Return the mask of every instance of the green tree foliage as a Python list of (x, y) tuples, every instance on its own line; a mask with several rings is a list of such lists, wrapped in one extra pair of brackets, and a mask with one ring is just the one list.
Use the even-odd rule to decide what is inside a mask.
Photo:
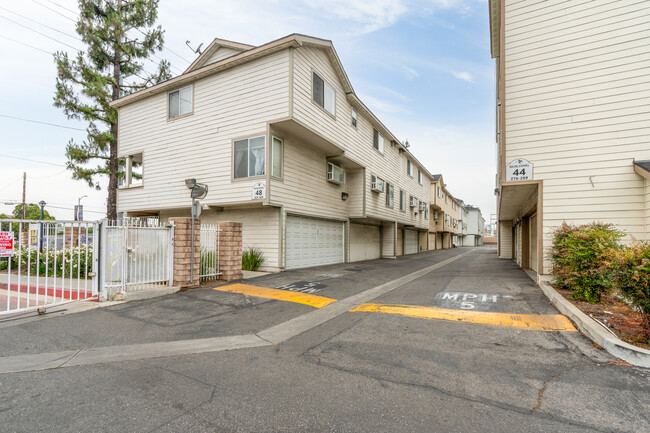
[[(31, 203), (26, 205), (25, 214), (25, 219), (36, 220), (40, 220), (41, 212), (40, 205)], [(22, 219), (22, 204), (20, 204), (15, 206), (14, 210), (12, 212), (13, 217), (18, 219)], [(44, 220), (55, 220), (55, 218), (49, 214), (47, 210), (44, 209)]]
[(611, 264), (615, 251), (620, 249), (619, 240), (623, 237), (622, 233), (610, 224), (594, 223), (576, 226), (564, 223), (554, 231), (553, 246), (551, 252), (551, 258), (553, 262), (552, 273), (555, 277), (557, 286), (571, 290), (573, 297), (579, 299), (594, 303), (599, 302), (601, 293), (610, 289), (613, 285), (611, 273)]
[(635, 241), (630, 246), (617, 251), (613, 265), (615, 280), (617, 286), (626, 299), (630, 301), (644, 316), (644, 325), (647, 338), (650, 340), (650, 244), (646, 242)]
[(116, 201), (120, 164), (117, 153), (117, 110), (108, 105), (114, 100), (170, 78), (169, 62), (163, 60), (154, 74), (147, 73), (139, 60), (144, 59), (163, 48), (163, 31), (160, 26), (154, 27), (157, 17), (158, 0), (79, 0), (80, 17), (77, 23), (76, 30), (87, 47), (85, 52), (79, 52), (76, 58), (70, 58), (66, 52), (56, 52), (57, 75), (54, 105), (63, 109), (68, 118), (88, 121), (87, 138), (80, 144), (71, 139), (66, 148), (67, 164), (73, 178), (87, 182), (89, 186), (99, 189), (98, 178), (104, 176), (109, 177), (107, 208), (108, 219), (116, 219)]

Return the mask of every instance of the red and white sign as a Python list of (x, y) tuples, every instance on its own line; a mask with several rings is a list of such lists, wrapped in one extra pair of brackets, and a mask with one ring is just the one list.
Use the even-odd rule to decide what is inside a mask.
[(9, 231), (10, 232), (0, 232), (0, 257), (12, 257), (14, 253), (14, 236), (13, 232)]

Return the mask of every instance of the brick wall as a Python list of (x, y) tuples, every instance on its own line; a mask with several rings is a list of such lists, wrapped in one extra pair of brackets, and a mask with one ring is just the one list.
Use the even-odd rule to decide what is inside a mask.
[(218, 222), (222, 232), (220, 233), (219, 258), (220, 270), (222, 274), (219, 280), (226, 281), (238, 280), (242, 278), (242, 222)]
[(194, 221), (194, 255), (193, 282), (191, 279), (191, 273), (190, 269), (191, 259), (191, 242), (192, 238), (191, 233), (191, 218), (186, 217), (169, 218), (169, 222), (174, 224), (174, 252), (173, 273), (174, 285), (184, 288), (190, 288), (199, 286), (200, 258), (200, 229), (201, 223), (197, 217)]

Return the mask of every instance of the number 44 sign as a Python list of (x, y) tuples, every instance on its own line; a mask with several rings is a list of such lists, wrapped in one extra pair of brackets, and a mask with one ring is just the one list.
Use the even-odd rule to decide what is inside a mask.
[(506, 168), (506, 181), (518, 181), (533, 180), (533, 164), (525, 159), (518, 159), (511, 161)]

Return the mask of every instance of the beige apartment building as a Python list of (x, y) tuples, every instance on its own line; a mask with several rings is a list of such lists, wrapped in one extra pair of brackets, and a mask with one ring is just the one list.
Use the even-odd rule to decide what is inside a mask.
[[(208, 195), (202, 201), (201, 222), (238, 221), (243, 223), (243, 246), (261, 248), (266, 258), (262, 269), (273, 271), (410, 254), (425, 249), (429, 226), (430, 174), (408, 149), (358, 98), (330, 41), (302, 35), (293, 34), (257, 47), (216, 39), (182, 75), (111, 103), (119, 110), (119, 156), (127, 161), (126, 183), (118, 190), (118, 211), (131, 216), (155, 215), (164, 220), (176, 216), (190, 216), (190, 196), (183, 180), (193, 178), (209, 187)], [(141, 163), (142, 182), (136, 182), (130, 174), (136, 168), (134, 162)]]
[(452, 247), (454, 236), (459, 235), (459, 229), (460, 207), (459, 203), (451, 194), (448, 190), (441, 174), (432, 175), (431, 186), (431, 217), (429, 223), (429, 249), (446, 249)]
[(536, 272), (542, 277), (551, 271), (547, 254), (551, 244), (551, 231), (566, 221), (570, 223), (587, 223), (593, 221), (612, 223), (627, 234), (627, 241), (633, 238), (648, 240), (650, 229), (650, 121), (650, 2), (631, 0), (554, 0), (544, 1), (490, 0), (491, 53), (496, 62), (496, 138), (498, 153), (497, 179), (498, 209), (498, 254)]

